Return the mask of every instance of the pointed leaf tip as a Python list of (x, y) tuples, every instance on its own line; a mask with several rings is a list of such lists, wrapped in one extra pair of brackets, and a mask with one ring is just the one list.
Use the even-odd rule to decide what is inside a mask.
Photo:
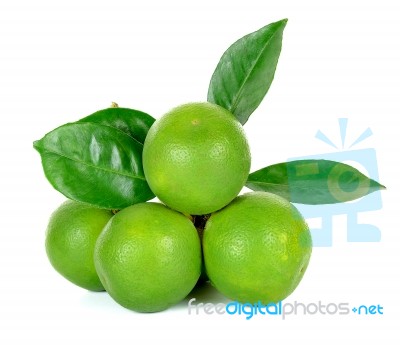
[(343, 163), (327, 160), (299, 160), (272, 165), (254, 172), (249, 175), (246, 186), (253, 190), (270, 192), (286, 198), (292, 202), (311, 205), (340, 203), (354, 200), (365, 196), (376, 191), (387, 188), (374, 180), (369, 178), (353, 167)]
[(275, 22), (265, 26), (256, 31), (241, 38), (231, 45), (223, 54), (211, 78), (207, 98), (210, 103), (214, 103), (227, 109), (235, 115), (241, 124), (245, 124), (250, 116), (259, 105), (268, 91), (274, 78), (276, 68), (281, 51), (283, 31), (287, 23), (287, 19), (282, 19), (281, 21)]
[(39, 149), (39, 144), (40, 140), (35, 140), (33, 143), (33, 148), (38, 151)]

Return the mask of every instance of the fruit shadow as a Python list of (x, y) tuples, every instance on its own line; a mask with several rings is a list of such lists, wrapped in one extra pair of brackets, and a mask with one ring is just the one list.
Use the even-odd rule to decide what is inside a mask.
[(120, 308), (118, 304), (112, 299), (106, 291), (95, 292), (91, 291), (86, 291), (86, 293), (82, 295), (80, 301), (83, 306), (88, 307), (91, 309), (101, 310), (103, 311), (108, 310), (119, 310)]
[(203, 282), (202, 284), (196, 285), (186, 298), (172, 308), (175, 309), (183, 309), (187, 310), (189, 301), (195, 299), (192, 304), (207, 303), (215, 303), (213, 304), (222, 303), (228, 303), (230, 300), (217, 291), (209, 282)]
[[(208, 282), (204, 282), (195, 286), (185, 299), (168, 309), (177, 310), (187, 310), (189, 301), (195, 299), (192, 303), (194, 305), (210, 303), (218, 304), (219, 303), (227, 303), (231, 301), (221, 294)], [(100, 292), (96, 292), (86, 291), (88, 292), (81, 297), (81, 303), (86, 307), (107, 312), (124, 310), (130, 312), (128, 309), (122, 308), (110, 297), (108, 293), (104, 291)]]

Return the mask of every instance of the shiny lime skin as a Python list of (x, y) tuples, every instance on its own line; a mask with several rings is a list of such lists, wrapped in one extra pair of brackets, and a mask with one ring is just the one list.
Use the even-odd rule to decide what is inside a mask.
[(200, 275), (201, 267), (201, 248), (199, 236), (192, 222), (185, 216), (158, 203), (144, 203), (131, 206), (121, 211), (109, 222), (97, 241), (95, 252), (95, 265), (100, 278), (106, 290), (116, 302), (129, 309), (140, 312), (155, 312), (164, 310), (185, 298), (195, 285)]
[(145, 139), (143, 154), (143, 163), (145, 175), (149, 185), (155, 195), (168, 206), (185, 214), (200, 215), (210, 213), (220, 209), (226, 205), (236, 197), (246, 182), (250, 168), (250, 150), (245, 134), (241, 125), (231, 113), (220, 106), (209, 103), (189, 103), (173, 109), (154, 123)]
[(88, 290), (95, 291), (103, 291), (104, 289), (99, 279), (94, 266), (93, 256), (95, 244), (98, 237), (103, 228), (112, 217), (113, 213), (111, 211), (97, 208), (89, 205), (74, 201), (66, 201), (52, 214), (47, 229), (45, 243), (47, 255), (52, 265), (60, 274), (73, 283)]
[(307, 224), (300, 213), (291, 203), (279, 196), (263, 192), (251, 192), (238, 197), (225, 208), (211, 215), (206, 225), (203, 236), (203, 247), (206, 270), (208, 276), (213, 285), (225, 296), (242, 303), (255, 303), (260, 302), (264, 304), (281, 301), (294, 291), (301, 280), (308, 265), (312, 250), (311, 236)]

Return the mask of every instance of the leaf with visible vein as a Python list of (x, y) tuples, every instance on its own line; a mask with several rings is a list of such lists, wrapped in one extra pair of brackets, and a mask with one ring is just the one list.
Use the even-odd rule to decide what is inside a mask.
[(279, 57), (281, 52), (283, 31), (287, 22), (287, 18), (283, 20), (270, 24), (238, 40), (229, 47), (222, 56), (212, 76), (208, 91), (208, 101), (224, 107), (234, 114), (242, 124), (246, 123), (249, 117), (259, 105), (268, 91), (273, 81)]
[(154, 197), (145, 179), (142, 164), (142, 153), (143, 145), (121, 130), (108, 126), (90, 122), (86, 123), (82, 122), (64, 125), (48, 133), (40, 140), (34, 142), (34, 147), (40, 154), (45, 175), (54, 188), (69, 198), (74, 200), (92, 204), (106, 209), (120, 209), (136, 203), (146, 201)]
[(357, 199), (378, 190), (385, 189), (385, 187), (374, 180), (369, 178), (350, 165), (338, 162), (327, 160), (299, 160), (297, 161), (285, 162), (266, 167), (250, 174), (247, 181), (246, 186), (252, 190), (270, 192), (281, 196), (295, 203), (308, 204), (329, 204), (345, 202)]

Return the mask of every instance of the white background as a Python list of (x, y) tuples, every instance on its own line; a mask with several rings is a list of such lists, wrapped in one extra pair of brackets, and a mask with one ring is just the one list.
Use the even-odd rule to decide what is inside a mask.
[[(338, 341), (393, 344), (400, 338), (398, 327), (400, 300), (399, 201), (399, 163), (400, 65), (400, 4), (396, 1), (312, 1), (176, 1), (29, 1), (5, 1), (0, 2), (0, 265), (0, 344), (11, 344), (39, 340), (43, 344), (66, 343), (110, 343), (173, 339), (177, 342), (194, 343), (262, 340), (283, 342), (334, 343)], [(122, 106), (140, 109), (158, 117), (172, 107), (185, 102), (205, 100), (209, 79), (221, 54), (236, 39), (269, 23), (287, 17), (289, 21), (284, 34), (284, 45), (275, 80), (265, 100), (246, 125), (253, 155), (252, 170), (293, 157), (335, 151), (313, 137), (319, 128), (339, 142), (337, 117), (349, 117), (349, 138), (354, 138), (369, 126), (375, 134), (358, 148), (373, 147), (377, 151), (380, 179), (389, 189), (382, 193), (383, 209), (363, 215), (363, 220), (380, 227), (383, 241), (376, 243), (347, 243), (345, 218), (339, 216), (334, 222), (333, 247), (315, 248), (309, 268), (301, 284), (287, 301), (365, 304), (381, 304), (385, 315), (354, 316), (293, 316), (284, 321), (275, 317), (255, 317), (247, 322), (243, 316), (187, 316), (186, 301), (164, 313), (140, 314), (119, 307), (106, 293), (90, 293), (67, 282), (51, 268), (44, 251), (44, 236), (49, 214), (65, 199), (45, 181), (38, 154), (32, 149), (32, 142), (56, 126), (73, 121), (116, 102)], [(198, 296), (199, 301), (224, 301), (222, 296), (208, 289)]]

